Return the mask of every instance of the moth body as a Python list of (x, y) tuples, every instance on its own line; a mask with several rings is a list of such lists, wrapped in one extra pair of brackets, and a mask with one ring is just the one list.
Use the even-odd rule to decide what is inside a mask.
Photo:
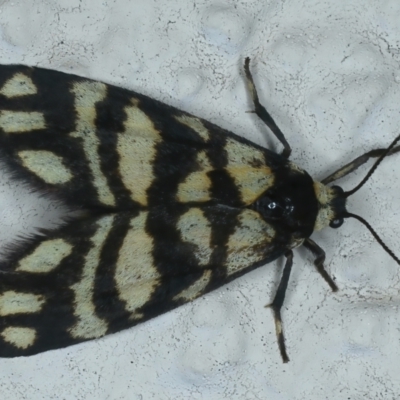
[[(291, 269), (292, 248), (303, 245), (317, 255), (315, 266), (334, 291), (338, 288), (323, 268), (324, 253), (310, 238), (312, 233), (329, 225), (337, 228), (347, 216), (344, 191), (313, 180), (306, 172), (289, 161), (290, 147), (272, 119), (258, 101), (247, 58), (245, 67), (246, 77), (257, 115), (264, 120), (284, 146), (283, 154), (277, 154), (202, 119), (135, 92), (61, 72), (15, 65), (0, 66), (0, 159), (16, 179), (28, 183), (32, 189), (55, 195), (68, 206), (85, 211), (82, 216), (42, 235), (38, 235), (18, 245), (0, 266), (0, 357), (26, 356), (96, 338), (136, 325), (207, 293), (254, 269), (284, 255), (287, 260), (279, 288), (272, 304), (282, 359), (287, 362), (280, 313)], [(359, 167), (353, 164), (336, 172), (335, 179)]]

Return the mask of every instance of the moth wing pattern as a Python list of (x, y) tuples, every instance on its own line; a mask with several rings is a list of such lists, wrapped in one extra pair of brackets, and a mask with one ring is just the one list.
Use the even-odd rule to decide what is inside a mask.
[(77, 201), (81, 207), (105, 207), (119, 209), (133, 209), (170, 201), (183, 203), (228, 200), (234, 205), (249, 204), (267, 188), (273, 185), (273, 176), (266, 160), (274, 157), (279, 161), (275, 154), (201, 119), (140, 94), (117, 87), (52, 70), (19, 66), (1, 66), (0, 81), (0, 143), (2, 160), (6, 162), (16, 177), (21, 177), (40, 189), (58, 192), (63, 201), (76, 205)]
[(288, 168), (288, 161), (282, 157), (201, 119), (140, 94), (103, 83), (56, 71), (12, 65), (0, 67), (0, 159), (17, 179), (21, 179), (34, 189), (54, 194), (67, 204), (85, 211), (84, 215), (54, 230), (22, 242), (0, 266), (0, 357), (29, 355), (99, 337), (137, 324), (194, 299), (283, 254), (291, 240), (249, 207), (266, 189), (273, 186), (280, 171)]

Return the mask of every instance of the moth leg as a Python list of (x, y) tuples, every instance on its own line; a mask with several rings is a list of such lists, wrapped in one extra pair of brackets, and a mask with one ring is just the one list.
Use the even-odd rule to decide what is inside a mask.
[(286, 262), (280, 282), (276, 293), (274, 299), (271, 304), (270, 304), (265, 307), (269, 307), (272, 309), (274, 316), (277, 339), (280, 352), (284, 363), (287, 363), (289, 360), (286, 350), (285, 341), (283, 330), (281, 314), (281, 309), (283, 305), (288, 284), (293, 263), (293, 252), (290, 250), (285, 253)]
[(303, 245), (313, 253), (316, 257), (314, 264), (317, 270), (324, 279), (328, 284), (332, 290), (334, 292), (338, 291), (338, 287), (330, 276), (326, 271), (323, 264), (325, 260), (325, 254), (324, 250), (320, 247), (313, 241), (308, 238), (304, 240)]
[(254, 111), (259, 118), (266, 124), (276, 137), (280, 141), (284, 147), (284, 149), (281, 154), (284, 158), (289, 158), (292, 150), (286, 139), (284, 135), (271, 116), (267, 111), (264, 106), (260, 103), (256, 88), (249, 67), (250, 59), (248, 56), (245, 60), (244, 68), (246, 77), (247, 85), (251, 94), (253, 102), (255, 109)]
[[(349, 174), (365, 163), (371, 158), (377, 158), (381, 156), (387, 149), (376, 149), (368, 152), (358, 157), (352, 161), (322, 180), (321, 183), (325, 184), (325, 185), (341, 178)], [(400, 151), (400, 145), (392, 149), (387, 155), (392, 155)]]

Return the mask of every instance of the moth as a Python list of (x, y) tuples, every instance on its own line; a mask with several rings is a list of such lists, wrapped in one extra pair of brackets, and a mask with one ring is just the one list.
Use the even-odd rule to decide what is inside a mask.
[[(50, 231), (43, 231), (16, 244), (0, 264), (0, 357), (26, 356), (100, 337), (135, 325), (173, 309), (225, 284), (252, 270), (283, 256), (287, 258), (276, 294), (271, 304), (280, 352), (284, 362), (289, 361), (282, 327), (281, 312), (293, 262), (293, 249), (302, 245), (314, 254), (316, 268), (334, 292), (338, 287), (324, 268), (325, 253), (310, 237), (313, 232), (328, 226), (338, 228), (345, 218), (353, 217), (364, 223), (387, 252), (399, 263), (399, 259), (391, 252), (365, 220), (346, 211), (346, 199), (363, 185), (385, 156), (398, 152), (400, 148), (395, 146), (400, 136), (386, 149), (373, 150), (354, 160), (320, 182), (312, 179), (306, 171), (289, 161), (291, 149), (283, 134), (259, 100), (247, 58), (244, 65), (245, 76), (256, 114), (269, 128), (283, 146), (283, 151), (278, 154), (204, 120), (138, 93), (74, 75), (46, 69), (14, 65), (0, 65), (0, 163), (18, 180), (25, 182), (33, 190), (51, 194), (71, 208), (82, 212), (77, 217)], [(346, 192), (330, 183), (354, 171), (371, 158), (378, 158), (372, 169), (356, 188)]]

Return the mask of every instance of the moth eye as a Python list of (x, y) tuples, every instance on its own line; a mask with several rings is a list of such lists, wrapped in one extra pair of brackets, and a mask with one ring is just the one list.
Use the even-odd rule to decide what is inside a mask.
[(276, 208), (277, 206), (276, 202), (271, 202), (268, 204), (268, 208), (272, 210)]
[(343, 218), (337, 218), (339, 219), (335, 219), (330, 222), (329, 226), (332, 228), (336, 229), (338, 228), (343, 224), (344, 220)]

